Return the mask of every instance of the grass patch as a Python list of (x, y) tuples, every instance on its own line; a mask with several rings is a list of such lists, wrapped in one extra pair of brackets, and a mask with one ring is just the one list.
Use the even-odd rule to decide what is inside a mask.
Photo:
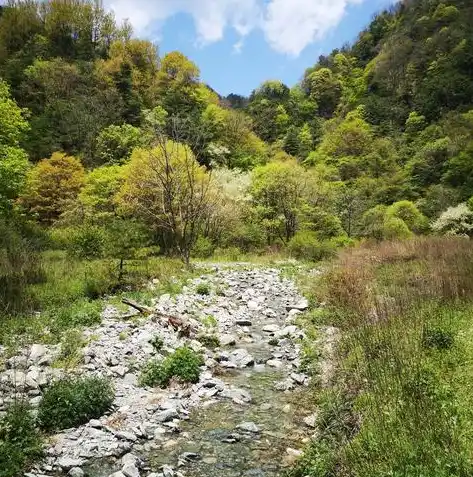
[[(298, 466), (287, 474), (293, 477), (314, 476), (393, 477), (416, 476), (443, 477), (452, 476), (465, 477), (473, 474), (473, 249), (471, 241), (451, 238), (424, 238), (369, 246), (346, 251), (317, 284), (316, 298), (327, 303), (326, 311), (313, 317), (317, 322), (338, 327), (343, 332), (338, 351), (339, 361), (334, 382), (330, 387), (317, 391), (318, 419), (318, 437), (308, 447)], [(317, 359), (308, 353), (307, 364)]]
[(43, 453), (43, 442), (40, 434), (36, 427), (34, 418), (28, 406), (18, 403), (9, 407), (4, 415), (0, 420), (0, 477), (15, 477), (23, 474), (23, 471), (36, 460), (42, 457)]
[(174, 352), (161, 361), (154, 360), (149, 362), (142, 371), (140, 378), (140, 385), (152, 387), (157, 386), (163, 388), (167, 387), (172, 379), (175, 378), (183, 382), (194, 383), (199, 382), (200, 372), (200, 367), (204, 364), (202, 356), (191, 349), (187, 347), (176, 348)]
[(52, 383), (44, 392), (38, 411), (38, 420), (41, 428), (47, 431), (53, 431), (65, 429), (82, 425), (95, 418), (99, 418), (111, 408), (114, 398), (114, 391), (109, 381), (102, 378), (90, 377), (82, 378), (65, 378)]

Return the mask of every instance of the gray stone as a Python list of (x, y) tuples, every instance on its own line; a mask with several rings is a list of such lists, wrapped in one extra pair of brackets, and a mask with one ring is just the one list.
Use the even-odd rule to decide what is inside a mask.
[(229, 335), (225, 334), (219, 336), (221, 346), (234, 346), (236, 343), (236, 339), (233, 335)]
[(128, 463), (124, 465), (122, 469), (122, 473), (127, 477), (140, 477), (140, 473), (138, 468), (137, 468), (135, 464), (128, 462)]
[(263, 327), (262, 330), (269, 333), (273, 333), (279, 331), (280, 329), (280, 327), (278, 325), (274, 324), (268, 324)]
[(202, 459), (202, 457), (200, 454), (191, 452), (184, 452), (179, 456), (179, 460), (189, 461), (189, 462), (193, 461), (197, 461)]
[(249, 421), (248, 422), (244, 422), (236, 426), (237, 429), (247, 432), (255, 433), (259, 433), (260, 432), (260, 428), (253, 422)]
[(81, 468), (77, 467), (74, 467), (70, 469), (68, 473), (68, 476), (73, 477), (84, 477), (84, 472)]
[(159, 412), (154, 415), (155, 420), (158, 422), (167, 422), (179, 417), (179, 415), (176, 409), (167, 409), (163, 411)]
[(315, 413), (304, 418), (304, 422), (308, 427), (315, 428), (317, 427), (317, 416)]
[(84, 463), (83, 459), (76, 459), (65, 456), (58, 459), (57, 464), (60, 468), (67, 471), (75, 467), (81, 467)]
[(47, 352), (47, 350), (45, 346), (40, 344), (33, 344), (30, 349), (29, 356), (30, 359), (34, 362), (38, 362)]
[(283, 367), (283, 362), (277, 359), (271, 359), (266, 362), (266, 363), (268, 366), (276, 368), (280, 368)]

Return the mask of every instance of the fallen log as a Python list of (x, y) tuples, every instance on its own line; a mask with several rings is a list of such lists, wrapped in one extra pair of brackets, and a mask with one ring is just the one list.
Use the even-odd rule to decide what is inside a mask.
[(139, 311), (140, 313), (147, 314), (153, 313), (153, 309), (147, 306), (143, 305), (140, 304), (130, 299), (124, 298), (123, 297), (122, 302), (122, 303), (126, 304)]

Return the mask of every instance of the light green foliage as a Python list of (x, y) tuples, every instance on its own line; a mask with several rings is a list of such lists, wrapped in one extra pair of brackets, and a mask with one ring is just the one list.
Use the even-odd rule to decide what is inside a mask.
[(386, 211), (387, 218), (388, 217), (400, 219), (405, 223), (409, 230), (415, 233), (420, 233), (428, 229), (428, 223), (426, 217), (422, 215), (414, 203), (407, 201), (400, 201), (391, 205)]
[(47, 431), (56, 431), (82, 425), (93, 419), (99, 418), (111, 409), (114, 398), (114, 391), (108, 380), (96, 377), (83, 377), (81, 378), (65, 378), (52, 383), (44, 392), (38, 410), (38, 420), (41, 428)]
[(432, 225), (432, 230), (441, 234), (454, 235), (460, 235), (473, 236), (473, 211), (466, 203), (462, 203), (454, 207), (451, 207), (444, 211), (436, 221)]
[(251, 191), (254, 203), (255, 211), (267, 233), (268, 239), (280, 238), (285, 241), (289, 241), (297, 231), (298, 225), (298, 215), (302, 205), (310, 193), (309, 176), (303, 168), (294, 161), (274, 162), (257, 168), (253, 171)]
[(174, 378), (186, 383), (194, 383), (198, 382), (200, 375), (200, 368), (203, 364), (203, 360), (202, 356), (187, 347), (181, 347), (176, 349), (173, 353), (168, 356), (162, 361), (150, 361), (142, 371), (140, 378), (140, 383), (144, 386), (150, 386), (148, 387), (158, 386), (163, 388), (168, 386), (172, 378)]
[(193, 248), (192, 253), (193, 256), (199, 258), (207, 258), (211, 257), (214, 251), (215, 247), (209, 238), (200, 236), (197, 240)]
[(0, 213), (11, 207), (12, 202), (17, 196), (21, 192), (29, 166), (26, 153), (19, 146), (20, 140), (29, 127), (23, 112), (11, 98), (9, 89), (7, 85), (4, 81), (0, 81)]
[(104, 166), (96, 168), (87, 174), (85, 178), (85, 183), (78, 196), (78, 202), (83, 209), (83, 213), (87, 216), (89, 220), (96, 220), (100, 221), (116, 214), (117, 210), (117, 206), (115, 198), (124, 180), (124, 168), (120, 166), (115, 165), (113, 166)]
[(40, 434), (36, 427), (34, 418), (28, 406), (21, 403), (15, 403), (7, 408), (6, 412), (0, 419), (0, 477), (15, 477), (22, 474), (27, 470), (27, 467), (43, 456), (43, 442)]
[(125, 162), (129, 159), (134, 148), (139, 147), (142, 143), (143, 134), (141, 130), (129, 124), (112, 125), (101, 131), (97, 138), (96, 143), (95, 164), (120, 164)]
[(300, 231), (295, 234), (288, 243), (288, 248), (292, 256), (295, 258), (304, 260), (317, 261), (330, 258), (336, 254), (336, 248), (335, 244), (327, 240), (321, 241), (316, 233), (309, 231)]

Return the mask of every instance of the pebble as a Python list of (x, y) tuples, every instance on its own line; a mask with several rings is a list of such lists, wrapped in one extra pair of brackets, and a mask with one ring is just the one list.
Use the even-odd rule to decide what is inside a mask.
[(254, 433), (258, 433), (260, 432), (260, 428), (253, 422), (249, 421), (248, 422), (244, 422), (236, 426), (237, 429), (248, 432)]

